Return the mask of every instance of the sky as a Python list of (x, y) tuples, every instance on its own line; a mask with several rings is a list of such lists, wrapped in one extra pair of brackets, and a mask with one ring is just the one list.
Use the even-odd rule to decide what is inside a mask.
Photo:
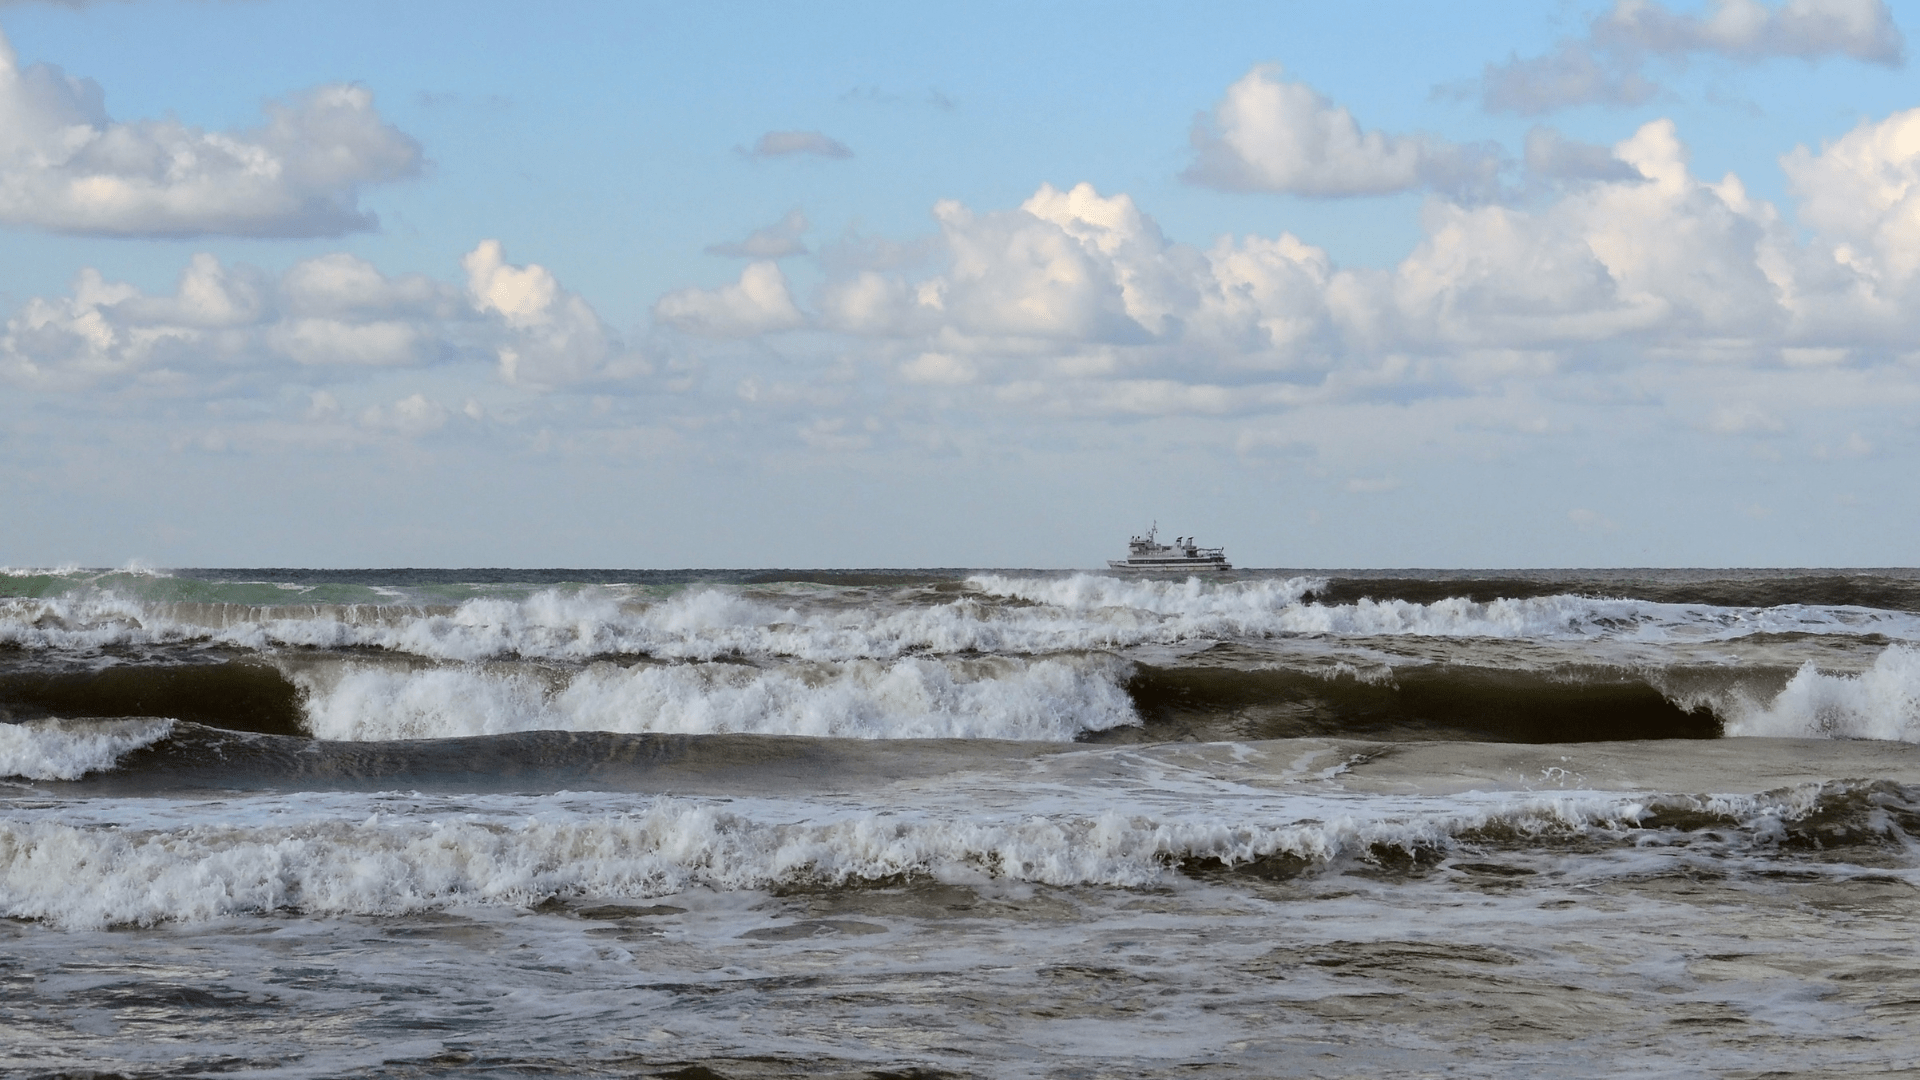
[(563, 3), (222, 0), (0, 0), (0, 564), (113, 566), (1082, 567), (1098, 565), (1148, 526), (1224, 546), (1237, 565), (1291, 567), (1888, 566), (1920, 563), (1920, 83), (1908, 63), (1920, 2), (1811, 0), (1417, 3)]

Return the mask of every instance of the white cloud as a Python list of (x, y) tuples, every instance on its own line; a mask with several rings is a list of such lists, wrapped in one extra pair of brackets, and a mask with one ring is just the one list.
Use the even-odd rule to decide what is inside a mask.
[(375, 215), (358, 207), (360, 186), (412, 176), (422, 159), (418, 143), (381, 119), (366, 88), (350, 85), (324, 86), (267, 106), (265, 126), (239, 132), (206, 132), (173, 119), (118, 122), (107, 117), (101, 88), (90, 79), (76, 79), (47, 64), (21, 68), (10, 43), (0, 34), (0, 222), (68, 233), (125, 236), (190, 236), (214, 234), (272, 237), (330, 236), (377, 226)]
[(519, 268), (506, 262), (501, 243), (487, 239), (461, 260), (468, 277), (468, 296), (475, 308), (505, 325), (494, 346), (502, 379), (542, 389), (651, 371), (649, 364), (623, 352), (616, 337), (582, 298), (563, 289), (548, 270), (534, 263)]
[(943, 201), (934, 208), (952, 264), (946, 274), (922, 283), (914, 298), (918, 314), (936, 313), (939, 320), (970, 335), (1049, 338), (1082, 341), (1134, 340), (1144, 329), (1129, 308), (1126, 283), (1114, 257), (1142, 224), (1129, 199), (1101, 200), (1089, 185), (1079, 189), (1092, 198), (1063, 203), (1048, 184), (1018, 210), (977, 215), (956, 201)]
[(790, 295), (784, 275), (773, 261), (761, 261), (747, 265), (738, 281), (712, 289), (686, 288), (667, 295), (654, 304), (655, 318), (685, 332), (712, 337), (743, 337), (798, 328), (805, 322)]
[(1826, 143), (1817, 155), (1802, 146), (1780, 160), (1799, 203), (1799, 216), (1806, 224), (1843, 243), (1834, 256), (1887, 286), (1907, 283), (1920, 268), (1920, 107), (1896, 113), (1877, 123), (1864, 122), (1840, 139)]
[(1785, 56), (1813, 61), (1836, 55), (1892, 67), (1904, 63), (1904, 39), (1883, 0), (1791, 0), (1774, 7), (1752, 0), (1713, 0), (1705, 14), (1678, 13), (1653, 0), (1617, 0), (1613, 8), (1592, 21), (1584, 38), (1563, 41), (1550, 54), (1487, 65), (1480, 81), (1481, 103), (1491, 111), (1536, 115), (1583, 104), (1631, 105), (1651, 99), (1661, 89), (1641, 72), (1648, 56), (1714, 55), (1750, 62)]
[[(823, 279), (798, 298), (783, 265), (758, 259), (725, 285), (671, 292), (655, 305), (660, 347), (685, 360), (683, 395), (630, 403), (604, 383), (642, 369), (582, 299), (540, 264), (516, 264), (491, 240), (464, 256), (459, 279), (387, 274), (343, 252), (302, 261), (278, 275), (196, 256), (174, 288), (150, 293), (87, 271), (67, 293), (21, 304), (0, 333), (0, 374), (26, 389), (94, 389), (96, 396), (203, 398), (228, 410), (206, 421), (230, 449), (297, 439), (246, 426), (268, 410), (310, 445), (356, 445), (439, 430), (520, 436), (557, 453), (581, 452), (580, 431), (631, 422), (643, 407), (684, 446), (764, 440), (848, 453), (939, 446), (942, 453), (1021, 453), (1021, 422), (1062, 442), (1103, 437), (1111, 449), (1176, 432), (1184, 453), (1214, 449), (1247, 467), (1340, 489), (1390, 478), (1438, 491), (1423, 459), (1470, 447), (1659, 444), (1655, 426), (1702, 444), (1722, 434), (1787, 461), (1840, 460), (1856, 430), (1863, 445), (1898, 446), (1900, 435), (1862, 415), (1920, 404), (1920, 366), (1902, 358), (1920, 330), (1920, 306), (1887, 269), (1911, 184), (1902, 117), (1894, 116), (1792, 158), (1810, 240), (1733, 177), (1696, 177), (1677, 128), (1658, 120), (1608, 149), (1554, 142), (1562, 180), (1514, 206), (1429, 198), (1416, 245), (1394, 266), (1353, 269), (1292, 234), (1225, 236), (1197, 245), (1174, 240), (1127, 194), (1041, 184), (1018, 206), (934, 205), (926, 236), (835, 247), (792, 280)], [(585, 397), (552, 397), (537, 421), (524, 388), (569, 385), (611, 396), (587, 409)], [(1566, 507), (1608, 496), (1568, 492), (1545, 504), (1557, 530)]]
[(1197, 120), (1191, 136), (1197, 158), (1184, 176), (1193, 182), (1229, 190), (1273, 191), (1320, 197), (1375, 195), (1427, 188), (1458, 196), (1486, 197), (1498, 191), (1499, 155), (1487, 147), (1466, 147), (1428, 136), (1394, 136), (1375, 130), (1364, 131), (1348, 109), (1334, 104), (1305, 83), (1282, 81), (1279, 66), (1257, 66), (1230, 87), (1209, 116)]
[[(1417, 245), (1390, 269), (1341, 268), (1322, 250), (1291, 235), (1222, 237), (1206, 249), (1170, 241), (1128, 195), (1044, 184), (1018, 208), (977, 210), (949, 200), (932, 208), (938, 231), (921, 263), (828, 264), (812, 318), (801, 312), (771, 262), (718, 290), (682, 290), (659, 301), (660, 321), (701, 335), (741, 337), (807, 326), (842, 336), (834, 347), (872, 358), (902, 394), (920, 385), (983, 407), (1084, 415), (1236, 415), (1316, 408), (1331, 402), (1489, 394), (1517, 384), (1580, 386), (1579, 393), (1644, 404), (1645, 390), (1592, 382), (1616, 372), (1685, 369), (1737, 391), (1741, 370), (1851, 371), (1887, 361), (1920, 327), (1920, 307), (1889, 291), (1886, 265), (1902, 253), (1915, 166), (1899, 116), (1794, 159), (1802, 187), (1839, 191), (1833, 226), (1858, 238), (1804, 240), (1732, 174), (1713, 182), (1692, 174), (1688, 150), (1671, 121), (1653, 121), (1611, 148), (1587, 147), (1542, 131), (1531, 150), (1541, 170), (1568, 182), (1521, 206), (1430, 199)], [(1557, 426), (1532, 407), (1524, 418), (1504, 417), (1493, 426), (1520, 435)], [(1759, 434), (1763, 420), (1717, 415), (1702, 428)], [(1845, 193), (1875, 177), (1870, 197)], [(1707, 417), (1714, 403), (1674, 416)], [(1812, 224), (1831, 220), (1803, 207)]]
[(1769, 257), (1787, 243), (1768, 205), (1747, 200), (1736, 179), (1723, 186), (1706, 185), (1688, 173), (1686, 149), (1668, 121), (1655, 121), (1616, 147), (1613, 154), (1638, 174), (1635, 180), (1593, 184), (1569, 193), (1542, 210), (1530, 212), (1500, 207), (1441, 207), (1431, 212), (1425, 239), (1395, 272), (1393, 310), (1412, 340), (1495, 346), (1570, 345), (1646, 334), (1673, 344), (1700, 340), (1764, 340), (1780, 333), (1787, 318), (1769, 271), (1786, 272)]
[(839, 141), (818, 131), (771, 131), (762, 135), (749, 153), (753, 157), (766, 158), (801, 155), (841, 159), (850, 158), (854, 155), (851, 149)]
[(1334, 268), (1329, 254), (1287, 233), (1276, 237), (1221, 238), (1206, 256), (1213, 287), (1201, 292), (1199, 308), (1187, 322), (1189, 332), (1234, 356), (1270, 358), (1259, 366), (1313, 366), (1332, 349)]
[(269, 331), (268, 340), (275, 350), (302, 364), (351, 364), (373, 366), (411, 366), (422, 362), (422, 353), (432, 344), (418, 325), (403, 320), (384, 320), (362, 323), (353, 323), (335, 319), (300, 319), (278, 323)]
[(788, 212), (780, 221), (752, 232), (744, 240), (710, 245), (705, 250), (707, 254), (728, 257), (742, 257), (754, 259), (776, 259), (809, 253), (802, 238), (809, 228), (809, 221), (804, 213), (797, 208)]
[(296, 263), (281, 279), (281, 302), (291, 315), (354, 318), (383, 313), (432, 313), (444, 318), (452, 313), (454, 301), (451, 291), (442, 283), (419, 273), (390, 278), (383, 275), (372, 264), (347, 253), (330, 253)]
[(582, 299), (562, 289), (544, 267), (507, 265), (497, 242), (486, 241), (462, 260), (469, 277), (467, 291), (422, 275), (385, 276), (370, 264), (341, 252), (298, 262), (277, 279), (250, 267), (224, 265), (209, 253), (193, 256), (171, 295), (149, 295), (130, 285), (108, 282), (95, 269), (82, 270), (67, 297), (29, 299), (6, 323), (0, 338), (0, 375), (27, 387), (70, 390), (129, 381), (162, 388), (203, 387), (212, 382), (294, 377), (294, 370), (345, 377), (355, 369), (415, 367), (462, 359), (494, 361), (503, 380), (541, 388), (645, 373), (645, 363), (628, 353)]

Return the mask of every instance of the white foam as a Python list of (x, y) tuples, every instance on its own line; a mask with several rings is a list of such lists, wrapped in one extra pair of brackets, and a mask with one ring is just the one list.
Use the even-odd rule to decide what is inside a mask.
[(1729, 735), (1832, 738), (1861, 738), (1920, 742), (1920, 650), (1895, 644), (1883, 650), (1869, 669), (1858, 674), (1829, 674), (1820, 672), (1811, 661), (1803, 665), (1774, 700), (1760, 707), (1744, 700), (1728, 704), (1726, 730)]
[(1445, 846), (1453, 836), (1497, 823), (1510, 835), (1630, 829), (1647, 807), (1633, 798), (1588, 793), (1582, 796), (1459, 796), (1446, 800), (1305, 801), (1297, 814), (1240, 819), (1212, 810), (1158, 818), (1106, 809), (1098, 812), (990, 815), (919, 806), (853, 811), (803, 803), (743, 799), (727, 803), (664, 797), (642, 802), (580, 796), (467, 798), (455, 806), (418, 796), (382, 800), (390, 811), (364, 816), (366, 803), (339, 796), (257, 798), (251, 807), (133, 800), (0, 819), (0, 914), (78, 926), (202, 919), (289, 908), (315, 914), (390, 914), (467, 903), (529, 904), (557, 894), (649, 898), (700, 886), (723, 890), (759, 889), (785, 883), (841, 884), (917, 875), (948, 879), (984, 876), (1054, 885), (1145, 886), (1165, 881), (1179, 860), (1201, 857), (1235, 864), (1280, 853), (1318, 864), (1363, 854), (1376, 845)]
[(1088, 613), (1117, 609), (1188, 618), (1211, 617), (1258, 620), (1296, 604), (1307, 592), (1327, 587), (1325, 578), (1301, 577), (1234, 582), (1210, 582), (1194, 576), (1184, 580), (1124, 578), (1078, 573), (1060, 577), (1028, 578), (991, 574), (977, 575), (968, 579), (968, 585), (990, 595), (1013, 597), (1071, 612)]
[(897, 596), (863, 595), (858, 605), (841, 605), (830, 591), (819, 597), (770, 595), (732, 586), (696, 586), (659, 600), (614, 589), (544, 590), (522, 599), (476, 598), (443, 610), (399, 605), (254, 605), (141, 601), (91, 587), (51, 597), (0, 599), (0, 642), (31, 649), (85, 650), (128, 645), (202, 642), (260, 649), (282, 646), (377, 648), (437, 659), (466, 661), (510, 657), (573, 661), (618, 654), (701, 661), (729, 657), (788, 657), (819, 661), (895, 658), (917, 653), (1035, 654), (1288, 635), (1478, 638), (1659, 643), (1731, 640), (1761, 633), (1813, 633), (1920, 641), (1920, 616), (1845, 607), (1722, 608), (1562, 595), (1480, 603), (1456, 597), (1428, 604), (1365, 600), (1341, 606), (1302, 601), (1320, 579), (1164, 582), (1079, 574), (1039, 579), (986, 575), (970, 579), (971, 592), (940, 603), (910, 591)]
[(1318, 866), (1364, 857), (1382, 848), (1444, 850), (1491, 832), (1511, 841), (1586, 836), (1629, 844), (1658, 837), (1637, 832), (1651, 813), (1708, 814), (1742, 830), (1756, 853), (1775, 845), (1784, 826), (1820, 809), (1834, 785), (1810, 785), (1757, 795), (1647, 797), (1603, 792), (1248, 798), (1216, 789), (1214, 799), (1181, 799), (1145, 813), (1099, 791), (1035, 792), (1037, 802), (985, 810), (956, 781), (946, 793), (924, 792), (881, 809), (806, 801), (591, 795), (435, 797), (333, 793), (254, 796), (206, 804), (187, 800), (94, 799), (22, 809), (0, 820), (0, 915), (76, 927), (198, 919), (289, 909), (315, 914), (391, 914), (475, 903), (527, 905), (552, 896), (655, 897), (691, 889), (752, 890), (792, 884), (833, 885), (921, 876), (945, 880), (999, 879), (1053, 885), (1148, 886), (1166, 883), (1184, 859), (1216, 860), (1229, 866), (1280, 855)]
[(77, 574), (80, 569), (77, 564), (70, 563), (52, 567), (22, 567), (0, 566), (0, 577), (19, 578), (49, 576), (65, 576)]
[(0, 777), (18, 777), (35, 780), (74, 780), (90, 772), (111, 770), (122, 755), (170, 736), (176, 723), (169, 719), (103, 720), (72, 720), (52, 719), (0, 724)]
[(1862, 608), (1789, 605), (1767, 608), (1735, 608), (1561, 595), (1481, 602), (1455, 597), (1426, 604), (1394, 600), (1335, 605), (1299, 601), (1307, 593), (1326, 586), (1325, 579), (1302, 578), (1232, 582), (1126, 580), (1080, 574), (1058, 578), (1020, 578), (985, 575), (969, 579), (980, 590), (1079, 613), (1142, 612), (1162, 616), (1178, 637), (1296, 634), (1534, 639), (1714, 640), (1763, 633), (1799, 632), (1920, 636), (1920, 620), (1909, 614)]
[(1082, 733), (1141, 723), (1123, 684), (1130, 666), (1103, 656), (1087, 658), (859, 661), (762, 669), (739, 664), (707, 663), (621, 667), (603, 662), (575, 672), (537, 672), (470, 665), (404, 670), (382, 665), (352, 664), (296, 670), (310, 732), (322, 739), (357, 740), (442, 738), (533, 730), (778, 734), (867, 738), (951, 738), (1068, 741)]

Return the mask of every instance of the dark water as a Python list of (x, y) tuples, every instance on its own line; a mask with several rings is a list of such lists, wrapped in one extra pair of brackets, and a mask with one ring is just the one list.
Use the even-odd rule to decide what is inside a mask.
[(1848, 1074), (1919, 1066), (1913, 926), (1920, 869), (1920, 574), (1913, 571), (1242, 571), (1204, 582), (1016, 571), (246, 570), (9, 572), (0, 588), (0, 1074), (28, 1076), (976, 1076)]

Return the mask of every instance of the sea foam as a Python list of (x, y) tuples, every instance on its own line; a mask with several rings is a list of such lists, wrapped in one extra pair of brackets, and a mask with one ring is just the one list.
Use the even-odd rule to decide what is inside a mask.
[(1033, 660), (1006, 658), (947, 659), (915, 658), (762, 668), (720, 663), (620, 666), (602, 662), (574, 672), (533, 672), (472, 664), (408, 670), (358, 663), (298, 671), (292, 678), (303, 691), (308, 729), (318, 738), (342, 740), (442, 738), (535, 730), (776, 734), (865, 738), (951, 738), (1068, 741), (1085, 732), (1141, 723), (1124, 684), (1132, 666), (1106, 656)]
[(543, 590), (521, 599), (477, 598), (443, 608), (390, 604), (237, 604), (142, 600), (91, 587), (50, 597), (0, 599), (0, 642), (32, 650), (86, 651), (118, 646), (200, 643), (260, 650), (278, 647), (374, 648), (440, 660), (471, 661), (512, 657), (577, 661), (609, 656), (645, 656), (676, 661), (768, 656), (824, 661), (981, 653), (1037, 655), (1055, 652), (1292, 635), (1692, 642), (1736, 639), (1756, 634), (1813, 633), (1920, 641), (1920, 618), (1908, 613), (1841, 607), (1730, 608), (1563, 595), (1483, 602), (1454, 597), (1426, 604), (1395, 600), (1326, 605), (1307, 598), (1325, 580), (1307, 577), (1245, 581), (1140, 581), (1077, 573), (1058, 577), (974, 576), (954, 599), (937, 601), (910, 590), (894, 596), (864, 595), (855, 606), (836, 603), (832, 591), (815, 596), (757, 592), (738, 586), (698, 586), (658, 599), (611, 589)]
[(123, 800), (79, 811), (57, 808), (0, 819), (0, 915), (75, 927), (201, 919), (284, 910), (321, 914), (385, 915), (471, 903), (530, 905), (552, 896), (655, 897), (690, 889), (747, 890), (799, 884), (836, 886), (917, 877), (953, 880), (988, 877), (1043, 884), (1135, 887), (1159, 884), (1192, 859), (1229, 867), (1278, 856), (1309, 867), (1394, 851), (1444, 850), (1479, 836), (1555, 838), (1600, 833), (1630, 842), (1643, 823), (1669, 813), (1747, 831), (1752, 844), (1774, 844), (1781, 829), (1838, 799), (1856, 799), (1843, 785), (1810, 785), (1764, 795), (1648, 799), (1597, 792), (1302, 803), (1296, 815), (1236, 817), (1224, 806), (1159, 817), (1113, 811), (1001, 814), (907, 807), (881, 812), (773, 800), (712, 801), (660, 796), (635, 805), (606, 798), (465, 797), (452, 804), (415, 796), (345, 804), (339, 796), (262, 798), (253, 807), (222, 803), (219, 816), (177, 801)]
[(1866, 671), (1855, 674), (1821, 673), (1811, 661), (1802, 666), (1779, 694), (1763, 706), (1740, 700), (1726, 707), (1731, 718), (1725, 723), (1728, 735), (1831, 738), (1859, 738), (1920, 742), (1920, 650), (1895, 644), (1884, 649)]
[(17, 777), (35, 780), (74, 780), (90, 772), (111, 770), (124, 754), (162, 740), (171, 734), (176, 723), (167, 719), (102, 720), (88, 719), (71, 720), (49, 719), (0, 724), (0, 777)]

